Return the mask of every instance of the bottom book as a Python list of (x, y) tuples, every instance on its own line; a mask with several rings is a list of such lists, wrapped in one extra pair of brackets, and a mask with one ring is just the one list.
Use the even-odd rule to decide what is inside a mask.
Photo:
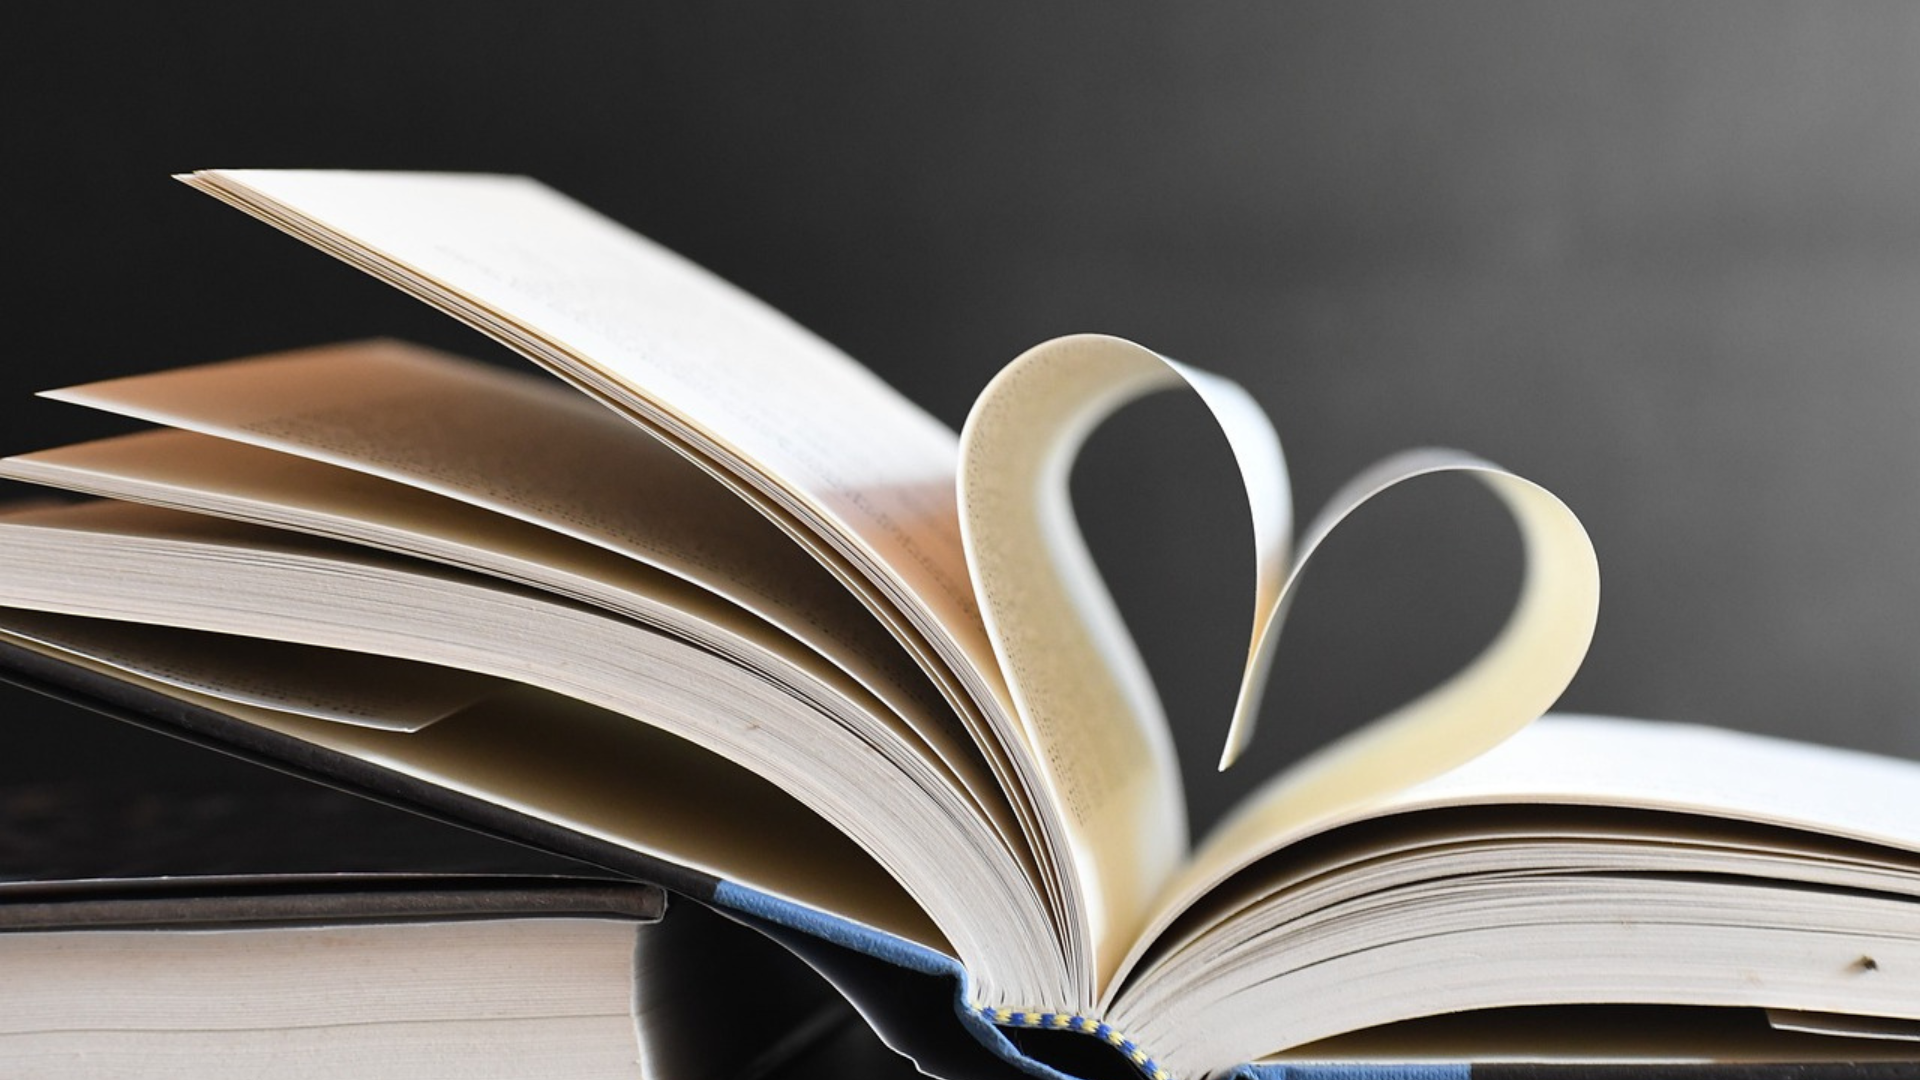
[(648, 1074), (657, 1033), (644, 1005), (662, 991), (651, 975), (672, 937), (660, 922), (665, 896), (650, 887), (582, 887), (572, 883), (367, 881), (346, 877), (85, 882), (0, 889), (8, 932), (0, 937), (0, 1060), (31, 1075), (191, 1075), (522, 1076), (539, 1072), (608, 1078)]
[(911, 1074), (907, 1065), (880, 1049), (850, 1008), (783, 952), (693, 903), (673, 904), (652, 885), (589, 879), (333, 874), (0, 883), (0, 1074), (37, 1077), (372, 1077), (767, 1078), (835, 1075), (856, 1059), (864, 1075)]

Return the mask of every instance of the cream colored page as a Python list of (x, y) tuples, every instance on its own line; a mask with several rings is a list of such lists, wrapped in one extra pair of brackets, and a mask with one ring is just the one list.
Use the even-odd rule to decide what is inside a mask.
[(924, 681), (899, 646), (833, 578), (773, 526), (706, 475), (634, 427), (562, 386), (402, 343), (376, 340), (154, 373), (48, 392), (54, 398), (363, 471), (513, 517), (606, 548), (692, 582), (766, 619), (844, 668), (883, 686), (892, 701), (926, 697)]
[(1360, 475), (1339, 492), (1305, 533), (1273, 618), (1277, 624), (1313, 555), (1362, 504), (1400, 485), (1436, 475), (1463, 474), (1480, 480), (1497, 496), (1519, 527), (1526, 564), (1516, 605), (1494, 640), (1465, 668), (1415, 700), (1337, 740), (1265, 784), (1210, 834), (1155, 904), (1156, 912), (1123, 968), (1150, 946), (1155, 935), (1209, 890), (1239, 870), (1317, 826), (1355, 809), (1374, 806), (1414, 785), (1458, 767), (1497, 746), (1545, 712), (1573, 678), (1591, 640), (1598, 613), (1598, 562), (1588, 535), (1570, 509), (1543, 488), (1472, 456), (1444, 450), (1421, 450), (1392, 457)]
[[(1184, 857), (1186, 827), (1178, 771), (1164, 716), (1142, 663), (1081, 539), (1071, 508), (1068, 479), (1073, 459), (1089, 430), (1126, 402), (1157, 389), (1185, 386), (1198, 392), (1230, 438), (1254, 507), (1255, 559), (1266, 599), (1277, 594), (1288, 506), (1277, 440), (1259, 409), (1233, 384), (1180, 367), (1131, 342), (1089, 334), (1047, 342), (1018, 358), (982, 392), (962, 436), (962, 526), (987, 628), (1065, 830), (1090, 927), (1097, 985), (1106, 981), (1147, 918), (1150, 903)], [(1263, 671), (1257, 612), (1245, 681), (1256, 682)]]
[(920, 611), (923, 630), (946, 637), (991, 685), (991, 651), (982, 636), (955, 524), (953, 433), (843, 354), (762, 303), (648, 240), (524, 177), (217, 169), (193, 175), (191, 182), (270, 220), (459, 313), (480, 312), (493, 333), (574, 377), (611, 385), (654, 420), (745, 471), (751, 483), (827, 526), (831, 540)]
[(160, 632), (142, 625), (13, 609), (0, 609), (0, 625), (17, 637), (158, 684), (227, 702), (382, 730), (412, 732), (503, 691), (510, 683), (474, 672), (418, 664), (370, 654), (316, 651), (275, 641), (209, 634), (183, 630)]
[[(12, 612), (0, 607), (0, 639), (122, 678), (180, 700), (606, 841), (944, 949), (946, 943), (899, 886), (848, 838), (777, 787), (719, 756), (647, 725), (550, 694), (517, 690), (411, 733), (383, 731), (225, 701), (146, 679), (7, 631)], [(307, 654), (309, 663), (325, 665), (332, 650), (289, 645)]]
[(1472, 803), (1560, 803), (1636, 807), (1687, 812), (1787, 826), (1819, 834), (1858, 839), (1920, 852), (1920, 762), (1689, 724), (1557, 714), (1546, 718), (1469, 764), (1399, 793), (1382, 804), (1382, 811)]
[[(854, 700), (870, 700), (875, 720), (901, 724), (951, 771), (990, 816), (1005, 817), (997, 790), (977, 749), (923, 676), (857, 606), (847, 613), (878, 657), (870, 662), (863, 653), (838, 649), (839, 670), (820, 654), (719, 597), (623, 555), (520, 520), (384, 479), (296, 456), (184, 430), (164, 429), (0, 460), (1, 476), (354, 540), (480, 569), (619, 612), (669, 630), (752, 667), (794, 668)], [(852, 601), (826, 581), (833, 599), (850, 607)]]
[(1396, 456), (1362, 475), (1340, 493), (1307, 534), (1280, 604), (1284, 606), (1315, 552), (1361, 504), (1398, 485), (1434, 475), (1460, 472), (1483, 481), (1499, 498), (1519, 527), (1527, 564), (1515, 606), (1502, 630), (1470, 664), (1424, 695), (1322, 749), (1266, 785), (1205, 842), (1193, 873), (1212, 877), (1214, 862), (1238, 863), (1279, 835), (1347, 806), (1372, 802), (1453, 768), (1494, 747), (1547, 710), (1579, 669), (1598, 615), (1598, 563), (1589, 538), (1573, 512), (1544, 488), (1467, 455), (1430, 449)]

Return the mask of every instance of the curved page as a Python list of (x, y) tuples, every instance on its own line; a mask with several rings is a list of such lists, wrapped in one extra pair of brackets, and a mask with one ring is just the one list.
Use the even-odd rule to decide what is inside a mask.
[(894, 702), (932, 697), (903, 651), (829, 575), (785, 536), (707, 475), (622, 419), (576, 393), (545, 380), (398, 341), (364, 341), (305, 349), (121, 378), (45, 392), (45, 397), (311, 459), (422, 489), (590, 543), (689, 581), (778, 626)]
[[(642, 530), (619, 530), (592, 544), (558, 530), (633, 515), (671, 516), (671, 507), (640, 502), (566, 512), (564, 505), (534, 505), (531, 521), (360, 471), (187, 430), (161, 429), (0, 460), (0, 476), (340, 539), (479, 571), (605, 608), (773, 674), (791, 665), (831, 684), (864, 674), (856, 700), (871, 691), (876, 719), (900, 718), (1010, 838), (1017, 831), (980, 753), (918, 670), (823, 571), (817, 576), (873, 648), (893, 659), (879, 671), (846, 653), (837, 671), (827, 657), (721, 597), (619, 550), (621, 535), (673, 536), (675, 527), (649, 521)], [(749, 538), (731, 537), (703, 550), (745, 553)], [(774, 534), (764, 538), (817, 573), (784, 538)], [(709, 556), (699, 568), (703, 576), (725, 575), (727, 564)], [(713, 491), (754, 526), (765, 525), (716, 487)], [(511, 488), (518, 475), (509, 468), (492, 485)], [(813, 614), (818, 621), (833, 614), (828, 608)], [(692, 471), (676, 458), (672, 468)]]
[(206, 170), (183, 180), (454, 314), (594, 394), (756, 495), (755, 502), (786, 527), (792, 514), (899, 606), (979, 698), (992, 699), (1001, 689), (977, 615), (954, 522), (954, 434), (869, 371), (760, 301), (652, 242), (525, 177), (297, 170)]
[(184, 631), (158, 631), (142, 624), (76, 617), (22, 609), (0, 608), (0, 626), (13, 642), (119, 671), (140, 681), (238, 705), (381, 730), (411, 733), (502, 693), (511, 683), (473, 672), (416, 663), (370, 654), (338, 651), (323, 655), (308, 647), (268, 640)]
[[(1036, 850), (1044, 811), (1028, 804), (1026, 751), (976, 606), (956, 523), (954, 433), (842, 353), (763, 303), (657, 244), (525, 177), (300, 170), (206, 170), (182, 181), (349, 263), (472, 326), (560, 376), (715, 475), (801, 545), (859, 597), (926, 669), (987, 754)], [(1040, 868), (1057, 923), (1070, 921), (1057, 893), (1058, 868)]]
[(1151, 902), (1185, 855), (1186, 827), (1177, 764), (1158, 698), (1076, 526), (1067, 484), (1073, 460), (1089, 431), (1127, 402), (1156, 390), (1183, 386), (1197, 393), (1225, 432), (1243, 476), (1253, 514), (1257, 589), (1254, 625), (1240, 699), (1243, 711), (1255, 707), (1272, 645), (1267, 629), (1280, 591), (1290, 505), (1278, 440), (1257, 404), (1231, 382), (1183, 367), (1129, 341), (1094, 334), (1052, 340), (1023, 354), (998, 375), (979, 397), (962, 434), (961, 524), (983, 617), (1027, 735), (1063, 824), (1087, 925), (1095, 986), (1103, 986), (1145, 922)]
[[(1024, 874), (971, 804), (911, 745), (825, 685), (799, 677), (777, 683), (708, 652), (587, 608), (424, 564), (288, 534), (155, 509), (112, 503), (6, 515), (0, 523), (0, 602), (15, 606), (144, 621), (358, 650), (462, 668), (535, 685), (667, 730), (734, 761), (781, 786), (871, 854), (933, 919), (959, 956), (990, 987), (1001, 981), (1039, 995), (1057, 987), (1050, 925)], [(444, 719), (418, 734), (437, 735)]]
[[(35, 615), (32, 636), (13, 632), (21, 613), (0, 608), (0, 639), (41, 651), (227, 715), (693, 869), (873, 925), (939, 949), (948, 947), (895, 882), (841, 833), (769, 782), (724, 758), (653, 727), (564, 698), (520, 688), (483, 697), (417, 732), (390, 731), (216, 697), (149, 679), (124, 662), (106, 662), (86, 656), (93, 648), (72, 649), (34, 639), (60, 635), (84, 646), (99, 633), (87, 620)], [(149, 627), (109, 627), (124, 653), (138, 654), (142, 641), (170, 651), (187, 642), (233, 644), (240, 639)], [(277, 655), (322, 672), (364, 671), (355, 655), (316, 647), (275, 643)], [(439, 679), (433, 666), (388, 659), (391, 669)], [(272, 668), (254, 674), (271, 680)]]
[(1473, 662), (1424, 695), (1330, 744), (1258, 789), (1208, 837), (1161, 899), (1150, 931), (1142, 934), (1126, 964), (1131, 965), (1176, 917), (1220, 882), (1322, 822), (1390, 798), (1464, 764), (1495, 747), (1544, 713), (1567, 686), (1584, 658), (1598, 615), (1598, 562), (1588, 535), (1570, 509), (1545, 489), (1482, 460), (1452, 451), (1423, 449), (1392, 457), (1360, 475), (1337, 493), (1306, 534), (1273, 618), (1281, 618), (1298, 581), (1317, 550), (1358, 507), (1395, 486), (1440, 474), (1460, 473), (1482, 481), (1499, 499), (1519, 527), (1526, 565), (1519, 595), (1504, 627)]

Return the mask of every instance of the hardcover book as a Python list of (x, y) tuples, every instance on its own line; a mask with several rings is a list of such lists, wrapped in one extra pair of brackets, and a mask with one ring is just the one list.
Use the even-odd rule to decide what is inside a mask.
[[(8, 459), (0, 475), (103, 498), (24, 505), (0, 516), (0, 641), (24, 678), (252, 756), (668, 886), (770, 934), (839, 986), (890, 1044), (936, 1076), (1120, 1068), (1154, 1079), (1286, 1070), (1398, 1046), (1428, 1018), (1623, 1006), (1769, 1011), (1773, 1027), (1898, 1037), (1920, 1016), (1920, 765), (1680, 725), (1543, 714), (1578, 668), (1598, 611), (1597, 558), (1576, 517), (1545, 489), (1483, 460), (1439, 449), (1405, 453), (1361, 474), (1296, 534), (1278, 440), (1255, 401), (1236, 385), (1118, 338), (1082, 334), (1035, 346), (991, 380), (957, 435), (830, 346), (731, 286), (528, 179), (483, 176), (213, 170), (187, 183), (398, 286), (524, 354), (557, 382), (387, 340), (339, 344), (68, 388), (48, 396), (154, 423), (152, 431)], [(1480, 480), (1513, 517), (1525, 556), (1521, 590), (1505, 626), (1480, 656), (1440, 686), (1279, 774), (1193, 846), (1161, 705), (1075, 526), (1065, 480), (1087, 432), (1126, 401), (1160, 389), (1194, 394), (1221, 426), (1247, 489), (1255, 575), (1242, 676), (1220, 763), (1228, 766), (1252, 740), (1266, 671), (1295, 585), (1350, 514), (1380, 492), (1446, 473)], [(1666, 1059), (1674, 1048), (1651, 1038), (1516, 1054)]]
[[(776, 947), (692, 905), (665, 918), (665, 894), (654, 885), (589, 879), (335, 874), (0, 883), (0, 1059), (12, 1076), (360, 1077), (709, 1077), (829, 1075), (810, 1062), (821, 1053), (849, 1060), (853, 1051), (829, 1049), (859, 1028), (859, 1019)], [(735, 968), (755, 971), (752, 980), (730, 977)]]

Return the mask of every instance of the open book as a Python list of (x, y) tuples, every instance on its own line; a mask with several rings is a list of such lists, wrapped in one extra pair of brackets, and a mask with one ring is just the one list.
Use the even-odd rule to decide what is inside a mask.
[[(185, 181), (417, 296), (524, 354), (573, 388), (389, 341), (339, 345), (69, 388), (49, 396), (162, 425), (140, 434), (9, 459), (0, 475), (111, 498), (20, 507), (0, 517), (0, 610), (11, 650), (96, 675), (204, 736), (662, 881), (763, 926), (848, 989), (888, 1039), (934, 1072), (965, 1071), (948, 1035), (1045, 1075), (1050, 1030), (1092, 1035), (1149, 1076), (1204, 1076), (1424, 1015), (1525, 1006), (1644, 1001), (1920, 1021), (1920, 766), (1685, 727), (1563, 717), (1535, 725), (1580, 664), (1597, 614), (1597, 561), (1579, 521), (1550, 493), (1485, 461), (1441, 450), (1404, 454), (1362, 474), (1294, 536), (1280, 444), (1258, 407), (1239, 387), (1115, 338), (1079, 335), (1042, 344), (1013, 361), (982, 393), (958, 436), (822, 341), (727, 284), (529, 180), (483, 176), (216, 170)], [(1256, 577), (1243, 678), (1221, 761), (1229, 764), (1252, 737), (1264, 676), (1294, 584), (1351, 511), (1382, 490), (1447, 471), (1479, 478), (1512, 514), (1527, 563), (1509, 622), (1474, 662), (1432, 691), (1277, 776), (1191, 851), (1166, 721), (1078, 533), (1065, 488), (1077, 445), (1102, 418), (1139, 395), (1165, 388), (1195, 393), (1221, 425), (1247, 486)], [(905, 1015), (870, 972), (889, 967), (939, 980), (956, 1003), (943, 1036)]]

